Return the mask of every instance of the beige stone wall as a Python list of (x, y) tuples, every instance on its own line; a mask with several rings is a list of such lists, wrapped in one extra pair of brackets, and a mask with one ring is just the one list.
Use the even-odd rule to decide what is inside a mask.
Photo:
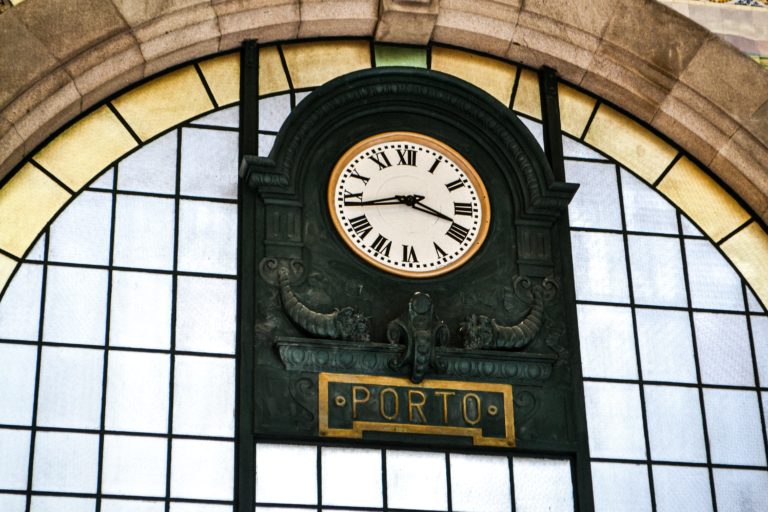
[(178, 63), (238, 46), (244, 38), (256, 38), (263, 42), (325, 36), (377, 36), (380, 40), (410, 42), (431, 40), (501, 56), (533, 66), (547, 65), (556, 68), (562, 77), (613, 102), (672, 139), (707, 166), (751, 206), (764, 221), (768, 217), (768, 75), (760, 66), (708, 31), (661, 4), (648, 0), (403, 0), (177, 0), (27, 0), (0, 13), (0, 176), (8, 173), (27, 154), (77, 114), (124, 87)]

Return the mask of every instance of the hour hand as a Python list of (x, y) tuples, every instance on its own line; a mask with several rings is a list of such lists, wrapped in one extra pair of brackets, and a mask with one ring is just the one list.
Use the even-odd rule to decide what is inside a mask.
[(438, 217), (439, 218), (453, 222), (453, 219), (430, 207), (425, 205), (420, 202), (423, 197), (417, 201), (412, 205), (414, 209), (428, 213)]

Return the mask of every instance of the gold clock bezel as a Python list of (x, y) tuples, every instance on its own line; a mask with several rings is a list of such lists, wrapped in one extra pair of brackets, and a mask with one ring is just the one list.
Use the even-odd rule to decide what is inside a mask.
[[(458, 269), (470, 260), (483, 244), (487, 236), (491, 218), (490, 202), (484, 183), (475, 169), (461, 154), (446, 144), (432, 137), (414, 132), (396, 131), (382, 133), (368, 137), (358, 142), (345, 152), (335, 165), (331, 173), (327, 190), (327, 205), (334, 228), (347, 246), (366, 263), (390, 274), (408, 278), (430, 278), (445, 274)], [(454, 163), (469, 179), (476, 191), (482, 214), (482, 218), (476, 239), (467, 251), (454, 261), (441, 268), (422, 272), (393, 268), (386, 265), (373, 258), (355, 244), (348, 236), (336, 214), (334, 201), (336, 185), (343, 171), (349, 163), (362, 152), (376, 145), (388, 142), (409, 142), (422, 145), (440, 153)]]

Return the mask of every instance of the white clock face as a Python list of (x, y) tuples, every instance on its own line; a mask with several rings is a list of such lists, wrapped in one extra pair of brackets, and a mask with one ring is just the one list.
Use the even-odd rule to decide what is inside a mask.
[(364, 260), (383, 270), (406, 277), (431, 277), (451, 271), (466, 262), (485, 240), (490, 220), (489, 202), (484, 185), (471, 165), (450, 147), (430, 137), (410, 132), (390, 132), (371, 137), (358, 143), (339, 160), (332, 174), (328, 191), (328, 205), (336, 228), (347, 245)]

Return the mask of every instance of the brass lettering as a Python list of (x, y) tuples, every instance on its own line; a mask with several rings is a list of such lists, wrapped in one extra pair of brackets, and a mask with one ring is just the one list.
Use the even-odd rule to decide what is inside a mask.
[[(363, 404), (369, 401), (371, 395), (370, 391), (367, 387), (363, 386), (352, 386), (352, 418), (357, 420), (357, 408), (358, 404)], [(364, 392), (363, 397), (359, 397), (358, 394), (359, 390)]]
[[(408, 392), (408, 400), (409, 422), (414, 422), (414, 416), (413, 412), (415, 408), (422, 423), (428, 423), (422, 409), (423, 406), (426, 402), (426, 394), (422, 391), (410, 389)], [(421, 398), (421, 402), (414, 402), (413, 398), (416, 394)]]
[[(399, 399), (396, 390), (390, 387), (388, 387), (381, 390), (379, 396), (380, 412), (382, 417), (388, 420), (393, 420), (398, 416), (399, 408)], [(386, 412), (385, 401), (385, 394), (389, 394), (393, 397), (394, 409), (393, 413), (389, 416)]]
[[(477, 394), (473, 393), (467, 393), (463, 398), (463, 409), (462, 407), (463, 417), (465, 422), (471, 425), (475, 425), (479, 423), (481, 419), (481, 399)], [(471, 420), (468, 415), (468, 407), (469, 398), (474, 398), (476, 402), (476, 417)]]
[(441, 396), (443, 405), (443, 420), (444, 424), (448, 424), (448, 396), (454, 396), (456, 392), (446, 391), (435, 391), (435, 395)]

